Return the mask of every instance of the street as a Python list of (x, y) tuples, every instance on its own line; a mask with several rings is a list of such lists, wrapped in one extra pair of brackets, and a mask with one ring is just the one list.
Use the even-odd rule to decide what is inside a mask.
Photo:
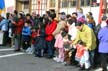
[(42, 58), (34, 57), (34, 55), (27, 54), (22, 52), (15, 52), (14, 53), (13, 48), (5, 47), (0, 46), (0, 71), (78, 71), (78, 68), (74, 66), (64, 66), (63, 64), (59, 63), (57, 63), (51, 59), (48, 59), (44, 57)]

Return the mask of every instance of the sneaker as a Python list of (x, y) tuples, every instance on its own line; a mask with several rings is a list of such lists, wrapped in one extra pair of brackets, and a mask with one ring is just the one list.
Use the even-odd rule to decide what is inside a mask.
[(58, 57), (54, 57), (53, 60), (56, 61), (57, 61)]
[(64, 65), (68, 63), (64, 62), (62, 64)]
[(57, 62), (61, 62), (62, 61), (58, 58), (56, 57), (52, 59)]
[(64, 59), (60, 59), (60, 62), (63, 63), (64, 61)]
[(58, 59), (55, 61), (59, 63), (60, 62), (62, 61), (58, 58)]

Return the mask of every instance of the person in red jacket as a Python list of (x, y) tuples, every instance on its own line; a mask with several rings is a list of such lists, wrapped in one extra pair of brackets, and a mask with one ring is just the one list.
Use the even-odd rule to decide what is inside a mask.
[(54, 12), (54, 14), (50, 14), (48, 15), (49, 21), (50, 22), (46, 25), (45, 30), (46, 37), (45, 37), (47, 49), (48, 54), (48, 58), (52, 58), (54, 54), (54, 46), (53, 48), (54, 44), (54, 37), (52, 33), (53, 33), (57, 26), (57, 21), (53, 19), (57, 16), (56, 15)]
[(15, 21), (11, 22), (15, 25), (15, 33), (14, 31), (15, 37), (15, 51), (20, 51), (21, 45), (21, 37), (22, 29), (24, 25), (23, 14), (20, 13), (19, 15), (18, 22), (13, 22)]

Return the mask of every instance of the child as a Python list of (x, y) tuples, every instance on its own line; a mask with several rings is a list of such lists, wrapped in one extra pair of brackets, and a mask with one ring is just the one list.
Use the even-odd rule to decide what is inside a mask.
[(25, 51), (30, 45), (30, 42), (31, 30), (29, 26), (30, 22), (28, 21), (26, 22), (25, 22), (22, 32), (22, 47)]
[(64, 44), (62, 35), (63, 29), (60, 29), (60, 31), (56, 36), (56, 38), (55, 45), (54, 45), (57, 50), (58, 48), (57, 52), (58, 50), (58, 55), (53, 59), (57, 62), (63, 62), (64, 60), (64, 51), (63, 44)]
[(85, 49), (85, 47), (84, 43), (80, 40), (79, 40), (77, 45), (76, 46), (77, 51), (76, 54), (75, 59), (79, 62), (80, 66), (80, 71), (84, 69), (84, 67), (85, 65), (85, 69), (88, 71), (89, 67), (90, 67), (89, 54), (88, 50)]
[(71, 63), (71, 58), (72, 54), (71, 56), (72, 52), (71, 48), (72, 49), (70, 46), (70, 37), (71, 39), (70, 35), (69, 35), (65, 32), (63, 33), (64, 39), (63, 37), (64, 46), (63, 44), (64, 48), (64, 63), (62, 64), (67, 65), (71, 65), (72, 61)]
[(29, 54), (33, 54), (34, 52), (34, 50), (35, 46), (34, 48), (35, 44), (35, 39), (37, 36), (37, 32), (35, 28), (33, 27), (31, 30), (31, 47), (30, 47), (25, 51)]

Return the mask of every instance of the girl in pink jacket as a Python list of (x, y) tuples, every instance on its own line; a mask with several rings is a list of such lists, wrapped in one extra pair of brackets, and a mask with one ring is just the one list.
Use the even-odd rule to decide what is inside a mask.
[(63, 39), (62, 35), (63, 29), (59, 30), (61, 31), (56, 35), (56, 38), (55, 45), (54, 45), (57, 50), (58, 54), (54, 59), (56, 62), (63, 62), (64, 60), (64, 52), (63, 43)]

